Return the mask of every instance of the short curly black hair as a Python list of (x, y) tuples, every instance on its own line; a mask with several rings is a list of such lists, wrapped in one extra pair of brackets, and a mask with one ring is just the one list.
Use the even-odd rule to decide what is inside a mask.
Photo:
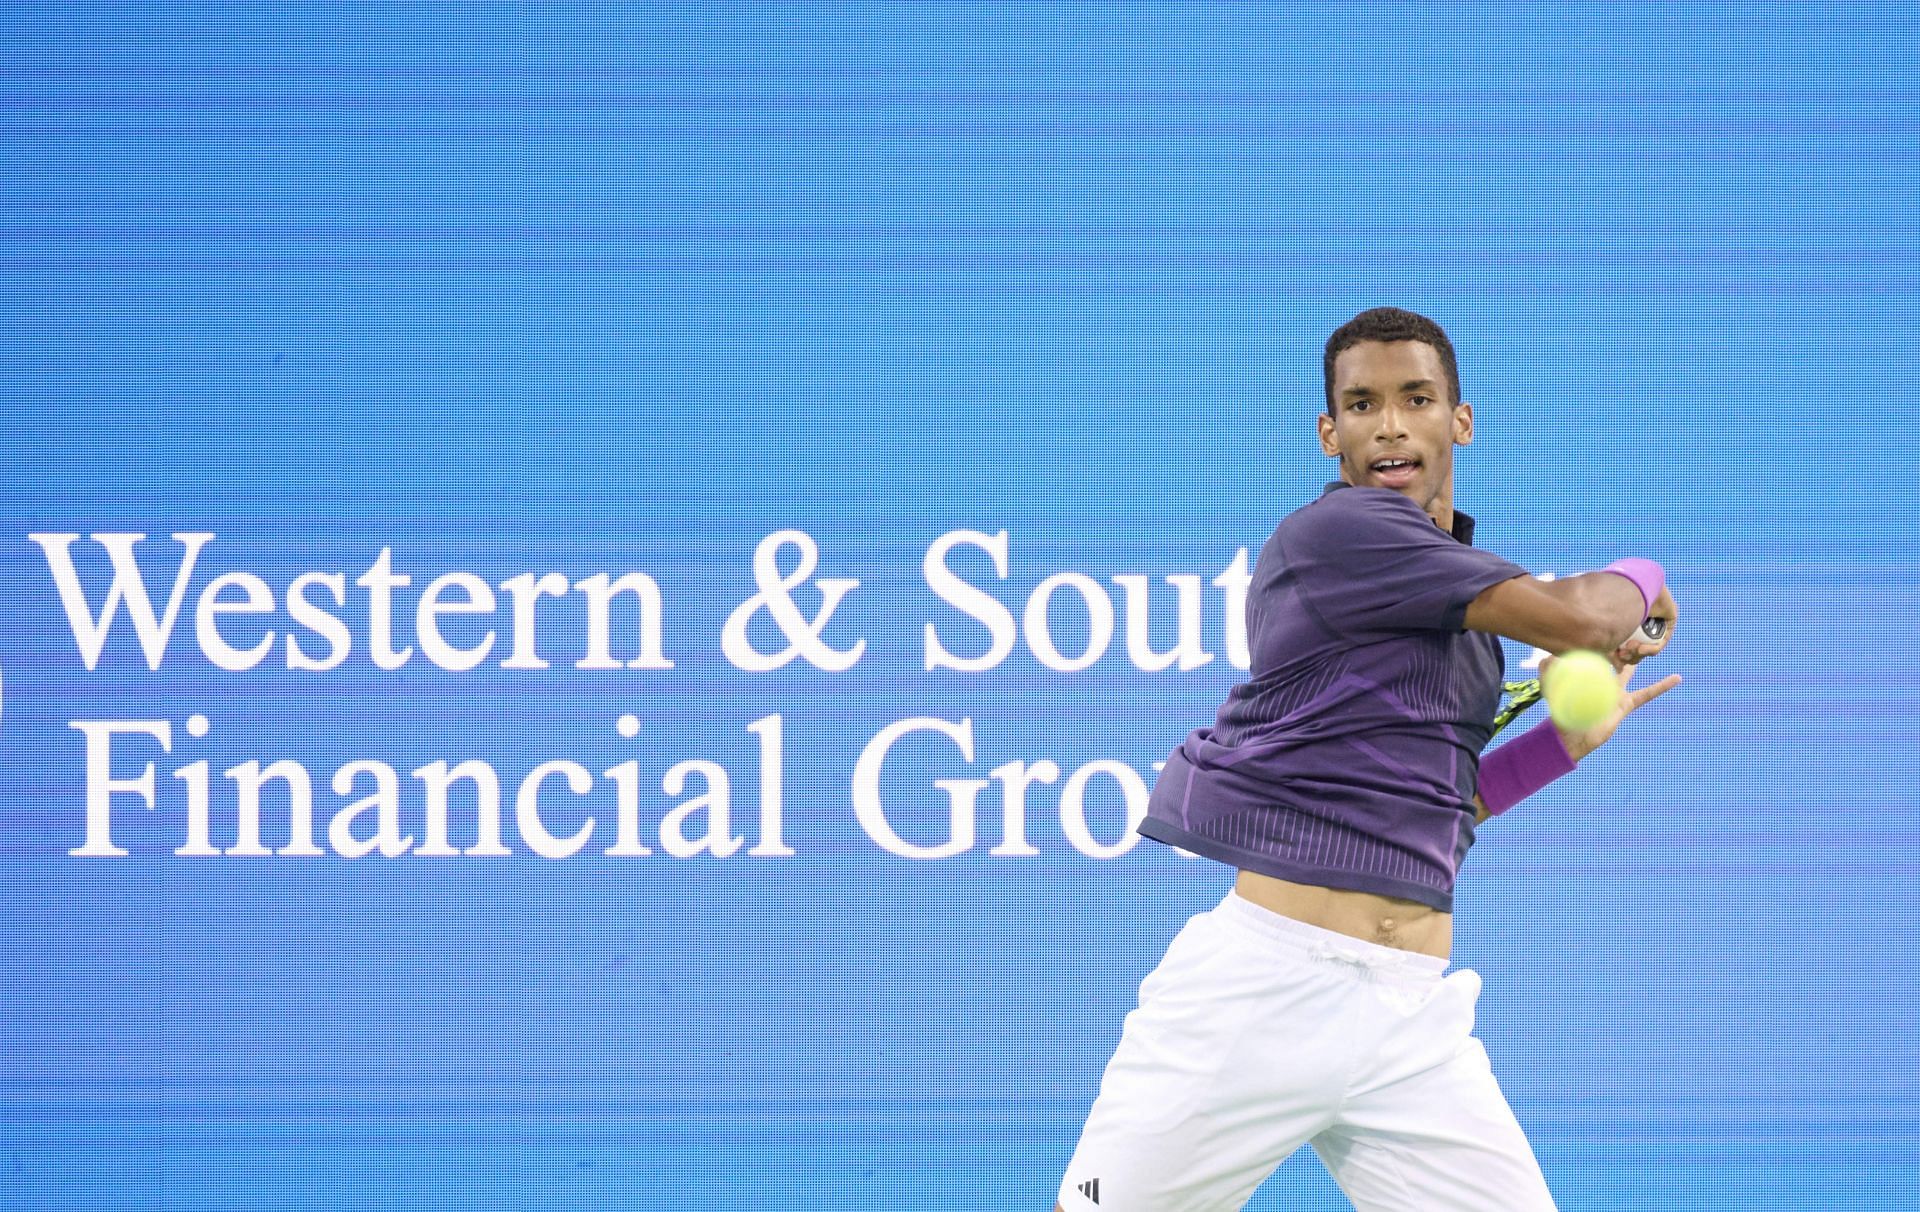
[(1451, 403), (1457, 405), (1461, 397), (1455, 352), (1444, 330), (1432, 320), (1413, 312), (1393, 307), (1377, 307), (1360, 312), (1333, 332), (1326, 342), (1323, 360), (1323, 368), (1327, 413), (1332, 416), (1334, 410), (1333, 389), (1335, 361), (1341, 352), (1361, 342), (1372, 341), (1386, 342), (1417, 341), (1430, 345), (1439, 353), (1452, 395)]

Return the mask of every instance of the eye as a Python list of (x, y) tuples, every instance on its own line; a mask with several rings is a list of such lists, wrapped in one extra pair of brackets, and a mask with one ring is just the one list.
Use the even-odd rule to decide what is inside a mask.
[(1371, 406), (1371, 401), (1364, 399), (1349, 401), (1348, 407), (1348, 411), (1353, 412), (1362, 412)]
[(1417, 395), (1410, 398), (1408, 402), (1411, 406), (1422, 407), (1432, 403), (1432, 399), (1423, 395)]

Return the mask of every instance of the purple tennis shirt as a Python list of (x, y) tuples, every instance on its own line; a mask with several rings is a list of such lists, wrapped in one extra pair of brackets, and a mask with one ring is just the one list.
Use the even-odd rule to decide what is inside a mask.
[(1252, 677), (1231, 690), (1213, 725), (1195, 730), (1170, 756), (1154, 790), (1142, 835), (1241, 868), (1304, 884), (1385, 894), (1450, 911), (1456, 872), (1473, 839), (1478, 758), (1489, 739), (1501, 689), (1504, 657), (1497, 636), (1462, 629), (1468, 603), (1492, 584), (1528, 574), (1525, 569), (1471, 545), (1474, 521), (1457, 510), (1451, 536), (1409, 498), (1388, 489), (1331, 484), (1321, 497), (1284, 518), (1261, 550), (1246, 602)]

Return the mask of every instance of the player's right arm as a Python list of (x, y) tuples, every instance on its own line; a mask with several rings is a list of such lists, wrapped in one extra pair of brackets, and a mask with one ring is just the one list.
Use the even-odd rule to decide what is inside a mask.
[[(1466, 628), (1501, 635), (1557, 654), (1577, 647), (1610, 654), (1638, 629), (1646, 609), (1640, 589), (1626, 577), (1610, 572), (1592, 572), (1546, 582), (1527, 576), (1501, 581), (1480, 592), (1467, 607), (1464, 623)], [(1672, 601), (1665, 589), (1650, 613), (1657, 615)]]

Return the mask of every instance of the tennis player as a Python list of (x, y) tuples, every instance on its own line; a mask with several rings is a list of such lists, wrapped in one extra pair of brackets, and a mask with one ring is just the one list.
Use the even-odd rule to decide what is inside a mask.
[[(1191, 1212), (1239, 1208), (1283, 1160), (1307, 1142), (1362, 1212), (1530, 1212), (1554, 1207), (1540, 1169), (1472, 1031), (1481, 978), (1465, 968), (1446, 975), (1455, 876), (1480, 824), (1561, 775), (1610, 737), (1623, 717), (1679, 684), (1677, 675), (1631, 691), (1634, 665), (1667, 645), (1677, 611), (1657, 563), (1629, 557), (1596, 572), (1545, 582), (1473, 543), (1474, 520), (1453, 506), (1453, 448), (1472, 441), (1473, 409), (1461, 399), (1454, 349), (1438, 324), (1410, 312), (1383, 307), (1363, 312), (1333, 333), (1324, 349), (1326, 412), (1318, 421), (1322, 453), (1337, 461), (1339, 480), (1281, 522), (1261, 552), (1247, 600), (1251, 679), (1231, 690), (1213, 725), (1195, 730), (1168, 758), (1141, 833), (1236, 868), (1235, 887), (1220, 905), (1189, 920), (1141, 986), (1058, 1194), (1064, 1212)], [(1500, 635), (1556, 653), (1579, 647), (1613, 654), (1621, 695), (1612, 716), (1584, 733), (1564, 733), (1548, 720), (1487, 754), (1504, 673)]]

